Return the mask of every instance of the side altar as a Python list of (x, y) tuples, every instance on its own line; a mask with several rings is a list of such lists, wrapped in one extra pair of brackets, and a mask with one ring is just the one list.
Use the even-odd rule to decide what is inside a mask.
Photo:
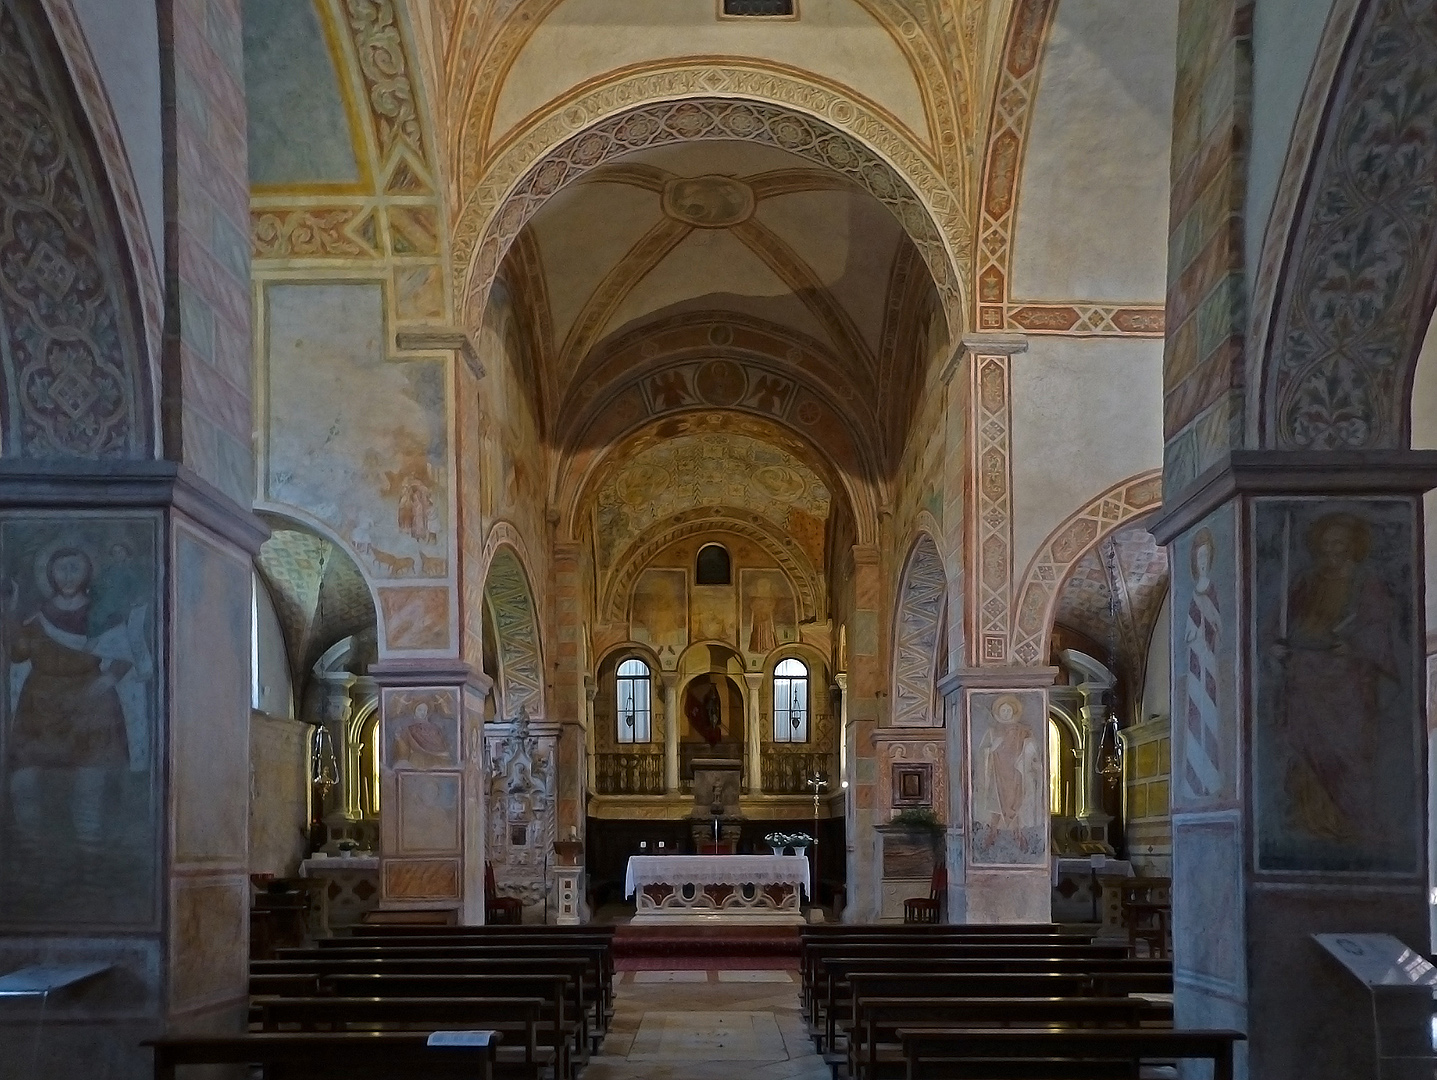
[(716, 922), (768, 924), (802, 924), (801, 897), (811, 893), (809, 861), (803, 855), (696, 855), (640, 856), (629, 857), (624, 895), (637, 897), (634, 924)]

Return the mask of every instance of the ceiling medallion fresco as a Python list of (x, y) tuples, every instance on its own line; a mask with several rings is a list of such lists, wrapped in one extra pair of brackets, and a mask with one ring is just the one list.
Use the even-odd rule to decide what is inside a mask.
[(672, 178), (665, 183), (662, 193), (662, 209), (666, 215), (676, 221), (701, 229), (724, 229), (748, 220), (757, 205), (753, 189), (747, 184), (732, 177), (709, 175), (689, 178)]

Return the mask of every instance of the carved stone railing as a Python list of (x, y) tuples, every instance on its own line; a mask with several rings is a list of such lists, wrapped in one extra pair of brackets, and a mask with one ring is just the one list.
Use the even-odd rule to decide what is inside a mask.
[(774, 747), (766, 746), (762, 759), (763, 763), (762, 786), (764, 793), (781, 795), (788, 794), (811, 795), (813, 790), (806, 786), (807, 778), (817, 773), (827, 777), (831, 788), (837, 781), (837, 764), (832, 754), (823, 752), (793, 752), (777, 751)]
[(598, 753), (595, 760), (595, 781), (597, 793), (601, 795), (661, 795), (665, 793), (664, 778), (664, 760), (662, 754), (608, 753)]

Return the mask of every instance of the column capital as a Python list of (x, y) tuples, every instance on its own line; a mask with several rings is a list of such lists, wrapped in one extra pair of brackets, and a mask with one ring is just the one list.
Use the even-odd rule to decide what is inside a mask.
[(947, 694), (957, 689), (1013, 689), (1046, 688), (1053, 685), (1059, 673), (1059, 669), (1054, 667), (1003, 666), (960, 668), (938, 682), (939, 693)]
[(368, 674), (380, 688), (390, 688), (461, 684), (471, 687), (482, 695), (494, 686), (492, 677), (461, 660), (451, 659), (386, 659), (369, 666)]
[(961, 338), (963, 348), (968, 354), (985, 356), (1000, 355), (1010, 356), (1027, 351), (1029, 344), (1027, 336), (1020, 334), (974, 333), (965, 335)]
[(762, 686), (762, 682), (765, 677), (765, 673), (761, 671), (757, 672), (751, 672), (745, 671), (742, 676), (750, 690), (756, 693)]
[(1437, 487), (1437, 450), (1307, 451), (1243, 450), (1233, 452), (1203, 473), (1174, 500), (1165, 501), (1161, 515), (1149, 528), (1159, 544), (1167, 544), (1208, 516), (1213, 510), (1239, 495), (1418, 495)]

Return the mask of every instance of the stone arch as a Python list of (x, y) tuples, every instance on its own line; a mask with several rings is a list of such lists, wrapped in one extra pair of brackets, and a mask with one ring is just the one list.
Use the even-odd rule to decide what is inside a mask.
[(0, 118), (0, 143), (7, 166), (0, 184), (0, 258), (9, 269), (0, 276), (0, 330), (8, 344), (0, 353), (0, 451), (4, 457), (35, 460), (151, 458), (157, 452), (156, 394), (146, 343), (144, 306), (114, 187), (45, 12), (37, 0), (0, 7)]
[(1437, 300), (1437, 205), (1432, 178), (1437, 166), (1437, 28), (1425, 6), (1412, 0), (1373, 0), (1358, 14), (1327, 97), (1326, 118), (1316, 138), (1274, 292), (1271, 321), (1258, 356), (1257, 444), (1280, 450), (1405, 449), (1410, 435), (1408, 402), (1415, 361)]
[(488, 561), (482, 594), (496, 633), (499, 670), (492, 674), (498, 687), (499, 719), (512, 720), (525, 710), (531, 719), (539, 720), (544, 718), (544, 677), (539, 621), (528, 574), (516, 548), (504, 542)]
[[(747, 141), (780, 148), (845, 177), (877, 199), (894, 215), (925, 260), (945, 309), (951, 337), (962, 325), (962, 284), (956, 252), (965, 248), (969, 233), (961, 202), (922, 152), (876, 114), (854, 123), (862, 108), (802, 83), (804, 105), (776, 103), (771, 74), (758, 79), (718, 79), (730, 96), (719, 96), (701, 68), (681, 71), (695, 78), (630, 77), (633, 85), (595, 90), (582, 101), (568, 103), (500, 152), (484, 180), (477, 185), (455, 224), (453, 244), (456, 272), (463, 282), (465, 324), (479, 325), (501, 262), (522, 228), (550, 197), (588, 172), (630, 152), (657, 146), (704, 140)], [(848, 122), (840, 127), (831, 115), (843, 116)], [(616, 99), (627, 107), (615, 111)]]
[(1106, 535), (1132, 519), (1152, 512), (1160, 506), (1162, 498), (1162, 470), (1151, 470), (1123, 481), (1099, 495), (1060, 524), (1045, 540), (1031, 560), (1015, 594), (1018, 598), (1012, 654), (1013, 662), (1027, 666), (1043, 664), (1049, 652), (1055, 604), (1061, 587), (1076, 563)]
[(925, 531), (919, 533), (910, 548), (898, 586), (896, 599), (893, 656), (892, 725), (896, 727), (937, 727), (937, 720), (932, 711), (935, 681), (939, 673), (940, 658), (938, 654), (947, 593), (947, 576), (939, 550), (931, 535)]

